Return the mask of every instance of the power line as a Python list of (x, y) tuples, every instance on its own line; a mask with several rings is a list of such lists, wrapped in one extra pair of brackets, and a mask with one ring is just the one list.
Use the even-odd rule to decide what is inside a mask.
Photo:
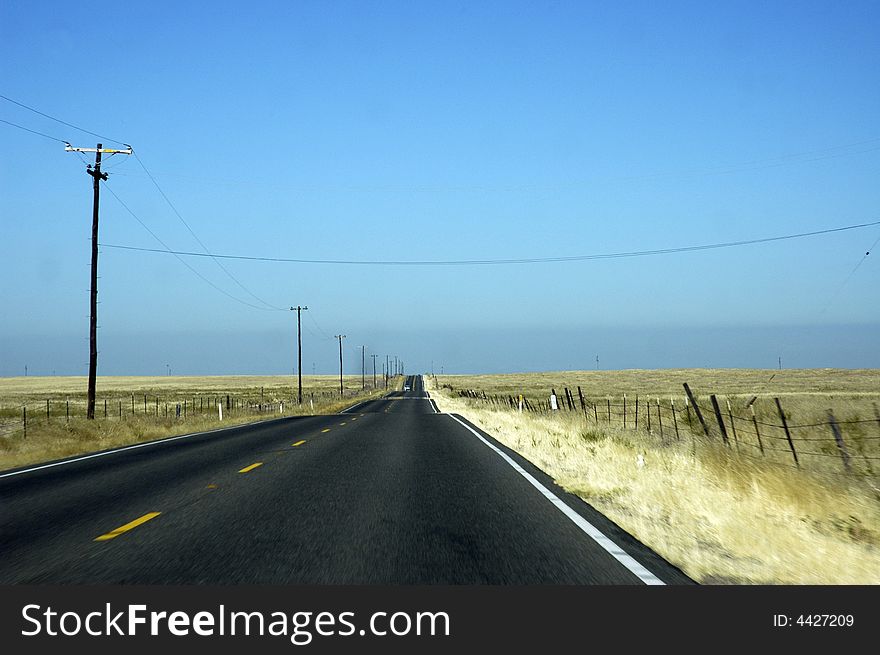
[(11, 126), (49, 139), (63, 143), (68, 143), (66, 140), (60, 139), (32, 129), (17, 124), (0, 118), (0, 122), (4, 123)]
[(880, 225), (880, 220), (866, 223), (786, 235), (754, 239), (661, 249), (551, 257), (468, 260), (364, 260), (312, 259), (233, 255), (207, 255), (202, 253), (167, 249), (146, 248), (116, 244), (100, 244), (104, 247), (134, 251), (172, 254), (176, 256), (204, 257), (209, 256), (221, 259), (309, 264), (354, 265), (432, 266), (503, 265), (570, 262), (609, 259), (628, 258), (728, 248), (802, 238), (829, 234)]
[(880, 236), (879, 236), (867, 250), (847, 276), (831, 296), (821, 311), (820, 315), (824, 314), (830, 307), (864, 262), (871, 253), (880, 242)]
[[(322, 335), (325, 340), (330, 340), (334, 338), (327, 333), (318, 323), (311, 312), (308, 316), (309, 318)], [(312, 335), (315, 336), (317, 335)]]
[[(231, 294), (217, 285), (207, 278), (194, 268), (185, 260), (181, 257), (175, 254), (176, 258), (198, 277), (219, 292), (235, 301), (252, 308), (264, 311), (271, 311), (263, 307), (258, 306), (243, 300)], [(158, 242), (165, 247), (167, 252), (171, 252), (163, 240), (144, 223), (113, 190), (105, 181), (105, 187), (131, 216)]]
[(284, 308), (274, 306), (261, 298), (252, 292), (233, 275), (210, 251), (205, 245), (183, 217), (162, 189), (154, 177), (146, 167), (136, 152), (135, 157), (138, 162), (168, 205), (198, 243), (202, 248), (207, 256), (211, 257), (224, 273), (238, 285), (244, 291), (259, 302), (274, 310), (284, 311)]
[(0, 98), (34, 113), (56, 122), (93, 136), (105, 140), (128, 146), (129, 144), (125, 142), (92, 132), (76, 125), (52, 116), (4, 95), (0, 94)]

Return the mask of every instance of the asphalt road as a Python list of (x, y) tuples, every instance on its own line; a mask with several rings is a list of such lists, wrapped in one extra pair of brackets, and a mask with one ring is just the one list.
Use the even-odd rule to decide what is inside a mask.
[(172, 440), (13, 475), (0, 474), (0, 584), (96, 583), (187, 584), (686, 584), (692, 581), (577, 498), (565, 493), (525, 460), (459, 418), (439, 413), (423, 389), (421, 377), (410, 377), (412, 390), (362, 404), (338, 415), (289, 418)]

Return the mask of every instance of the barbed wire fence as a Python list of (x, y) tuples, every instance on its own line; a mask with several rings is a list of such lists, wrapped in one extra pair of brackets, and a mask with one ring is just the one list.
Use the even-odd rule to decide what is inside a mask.
[(839, 418), (832, 407), (823, 411), (823, 420), (810, 419), (797, 421), (778, 396), (752, 396), (747, 402), (741, 396), (720, 398), (716, 394), (695, 395), (685, 382), (682, 396), (646, 396), (623, 394), (616, 397), (587, 397), (579, 386), (573, 389), (561, 384), (556, 401), (557, 410), (552, 408), (551, 389), (539, 398), (518, 394), (489, 394), (477, 389), (458, 389), (445, 385), (454, 395), (502, 411), (521, 412), (534, 415), (579, 414), (586, 426), (632, 430), (667, 443), (689, 439), (693, 447), (723, 445), (735, 456), (771, 462), (796, 469), (850, 476), (877, 477), (880, 473), (880, 408), (876, 402), (872, 402), (873, 416)]
[[(346, 389), (343, 396), (338, 390), (319, 389), (315, 390), (304, 389), (303, 405), (298, 405), (295, 395), (288, 389), (283, 390), (273, 387), (265, 387), (227, 392), (139, 392), (110, 393), (98, 398), (96, 403), (95, 418), (99, 422), (146, 421), (156, 423), (211, 419), (220, 420), (244, 416), (265, 417), (309, 413), (334, 403), (356, 399), (375, 390), (370, 384), (366, 389), (357, 388)], [(48, 397), (39, 401), (31, 399), (21, 402), (5, 402), (0, 409), (0, 438), (25, 438), (43, 428), (55, 426), (69, 426), (73, 423), (86, 420), (86, 399), (78, 394), (70, 397)]]

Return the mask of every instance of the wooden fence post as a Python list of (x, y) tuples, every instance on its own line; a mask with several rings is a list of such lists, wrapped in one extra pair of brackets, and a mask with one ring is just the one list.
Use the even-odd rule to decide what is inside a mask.
[(583, 394), (580, 385), (578, 388), (579, 397), (581, 408), (584, 413), (585, 417), (585, 422), (588, 418), (587, 414), (587, 410)]
[(799, 469), (799, 462), (795, 448), (790, 433), (786, 418), (778, 396), (774, 398), (777, 407), (780, 418), (781, 418), (786, 437), (796, 465)]
[(703, 417), (698, 405), (688, 384), (683, 382), (683, 386), (690, 401), (694, 408), (694, 410), (706, 436), (709, 437), (710, 433), (707, 425)]
[(599, 420), (598, 417), (597, 403), (595, 401), (593, 404), (594, 413), (594, 417), (597, 424)]
[(717, 399), (716, 394), (711, 394), (710, 398), (719, 428), (725, 445), (729, 446), (729, 441), (726, 429)]
[(844, 468), (847, 473), (851, 473), (850, 458), (842, 435), (837, 422), (831, 409), (828, 409), (828, 419), (838, 448), (840, 452)]
[(607, 416), (608, 422), (610, 425), (611, 419), (611, 409), (610, 398), (606, 398), (607, 408)]
[(650, 400), (649, 396), (646, 401), (646, 421), (647, 431), (651, 434), (651, 423)]
[(634, 430), (638, 430), (639, 426), (639, 397), (637, 394), (635, 404)]
[(27, 423), (26, 406), (22, 406), (22, 411), (23, 433), (23, 438), (27, 439)]
[(663, 431), (662, 419), (660, 403), (658, 396), (656, 405), (658, 414), (658, 423), (660, 432), (661, 440), (664, 438)]
[(66, 402), (66, 419), (69, 424), (70, 417), (69, 406), (69, 399), (67, 399)]
[(729, 419), (732, 433), (737, 450), (739, 453), (739, 446), (735, 423), (730, 401), (726, 399), (727, 406)]
[(674, 399), (671, 399), (671, 408), (674, 424), (676, 436), (676, 440), (680, 440), (679, 430), (677, 424), (677, 417), (675, 408), (674, 403)]
[(46, 409), (47, 423), (49, 422), (50, 418), (50, 408), (49, 399), (47, 399), (46, 402)]
[(625, 393), (623, 395), (623, 428), (626, 429), (627, 417), (627, 397)]
[(104, 399), (104, 418), (107, 418), (107, 401), (108, 400)]
[(750, 404), (749, 407), (750, 408), (757, 439), (759, 448), (762, 456), (765, 454), (759, 428), (758, 421), (757, 423), (754, 407), (754, 405)]

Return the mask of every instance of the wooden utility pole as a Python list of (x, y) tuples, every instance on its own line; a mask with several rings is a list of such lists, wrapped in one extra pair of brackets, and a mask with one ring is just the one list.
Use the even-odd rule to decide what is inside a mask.
[(365, 345), (362, 345), (362, 390), (365, 390)]
[(93, 202), (91, 258), (90, 307), (89, 325), (90, 345), (87, 406), (87, 419), (94, 420), (95, 408), (97, 360), (97, 287), (99, 204), (100, 181), (106, 181), (108, 177), (107, 173), (101, 173), (102, 153), (132, 155), (131, 146), (124, 150), (112, 149), (104, 149), (100, 143), (94, 148), (74, 148), (68, 142), (65, 146), (65, 151), (72, 152), (95, 152), (95, 163), (93, 168), (91, 164), (87, 166), (87, 174), (93, 177)]
[(371, 357), (373, 361), (373, 387), (375, 390), (376, 386), (376, 360), (377, 354), (371, 354)]
[(342, 339), (346, 338), (346, 335), (334, 335), (339, 341), (339, 351), (340, 373), (340, 393), (342, 397), (344, 395), (343, 376), (343, 358)]
[(298, 306), (296, 307), (290, 307), (290, 311), (297, 311), (297, 335), (298, 357), (297, 361), (298, 383), (298, 404), (302, 405), (302, 365), (301, 330), (301, 311), (308, 310), (308, 306)]

